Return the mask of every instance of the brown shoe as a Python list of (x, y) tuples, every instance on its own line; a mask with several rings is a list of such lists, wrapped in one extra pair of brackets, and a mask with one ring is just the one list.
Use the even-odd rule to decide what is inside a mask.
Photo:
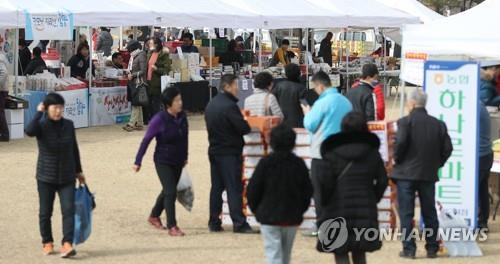
[(50, 255), (54, 253), (54, 245), (51, 241), (50, 243), (47, 243), (43, 244), (43, 254), (46, 256)]
[(71, 243), (67, 242), (65, 242), (62, 247), (60, 253), (61, 258), (68, 258), (72, 257), (76, 255), (76, 251), (73, 247)]
[(149, 223), (156, 228), (161, 230), (165, 230), (166, 229), (162, 224), (161, 219), (158, 217), (149, 217), (148, 220)]
[(172, 236), (183, 236), (186, 234), (180, 230), (177, 226), (173, 227), (168, 230), (169, 235)]
[(122, 128), (124, 129), (124, 130), (128, 132), (130, 132), (134, 131), (135, 127), (128, 124)]
[(139, 131), (143, 130), (143, 126), (136, 125), (134, 128), (135, 130)]

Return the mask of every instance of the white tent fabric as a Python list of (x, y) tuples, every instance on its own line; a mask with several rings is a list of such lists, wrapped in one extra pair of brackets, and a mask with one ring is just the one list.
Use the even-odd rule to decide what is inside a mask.
[(325, 9), (329, 12), (342, 14), (342, 16), (334, 19), (330, 25), (323, 25), (327, 27), (350, 27), (373, 28), (377, 27), (384, 28), (398, 28), (405, 24), (412, 24), (421, 22), (418, 17), (407, 12), (395, 9), (387, 5), (381, 3), (376, 0), (351, 0), (347, 1), (343, 0), (305, 0)]
[[(162, 0), (161, 2), (157, 0), (119, 0), (127, 4), (134, 5), (141, 7), (146, 7), (158, 15), (155, 22), (150, 25), (164, 25), (174, 27), (196, 27), (200, 28), (207, 27), (255, 27), (258, 22), (258, 16), (242, 8), (228, 5), (222, 1), (218, 0), (190, 0), (188, 5), (176, 0)], [(125, 23), (124, 25), (129, 25)]]
[(328, 27), (334, 25), (336, 18), (341, 17), (345, 19), (346, 15), (339, 12), (331, 11), (304, 0), (291, 2), (288, 0), (231, 0), (220, 0), (233, 8), (240, 8), (255, 14), (258, 14), (259, 18), (252, 28), (276, 29), (289, 28), (320, 27)]
[(157, 16), (150, 10), (136, 6), (128, 5), (119, 0), (107, 0), (103, 1), (99, 0), (73, 1), (61, 0), (0, 0), (0, 27), (25, 27), (25, 17), (26, 13), (41, 14), (52, 14), (60, 12), (71, 13), (74, 15), (74, 22), (75, 26), (93, 26), (104, 25), (109, 26), (132, 25), (153, 25)]
[[(425, 6), (416, 0), (375, 0), (383, 4), (405, 12), (418, 17), (423, 24), (428, 23), (437, 19), (443, 18), (445, 17), (441, 15)], [(400, 29), (392, 29), (388, 30), (384, 30), (384, 34), (397, 43), (401, 44), (402, 40), (402, 35)]]
[(423, 24), (428, 23), (437, 19), (443, 18), (445, 17), (432, 10), (416, 0), (375, 0), (383, 4), (407, 13), (418, 17)]
[[(403, 29), (403, 57), (407, 54), (425, 54), (430, 58), (441, 55), (450, 56), (463, 56), (475, 58), (480, 60), (487, 59), (500, 59), (500, 27), (498, 27), (498, 15), (500, 12), (500, 0), (487, 0), (471, 9), (453, 16), (437, 20), (433, 22), (423, 25), (406, 25)], [(410, 60), (404, 59), (402, 69), (401, 78), (409, 82), (421, 85), (423, 77), (423, 61), (420, 66), (415, 59)]]

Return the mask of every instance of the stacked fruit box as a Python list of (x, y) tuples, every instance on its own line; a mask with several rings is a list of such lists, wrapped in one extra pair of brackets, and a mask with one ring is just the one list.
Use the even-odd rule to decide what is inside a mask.
[[(247, 218), (247, 222), (252, 226), (258, 226), (258, 223), (255, 218), (248, 205), (246, 197), (246, 190), (249, 180), (252, 176), (259, 161), (264, 157), (269, 154), (270, 150), (269, 140), (271, 129), (278, 125), (282, 120), (278, 117), (269, 116), (265, 117), (251, 117), (247, 116), (247, 121), (252, 129), (252, 132), (244, 136), (245, 144), (243, 151), (242, 177), (243, 193), (243, 212)], [(226, 191), (223, 194), (223, 202), (222, 223), (225, 225), (231, 225), (232, 223), (230, 216)], [(245, 115), (249, 113), (244, 113)]]
[[(368, 125), (370, 131), (378, 136), (380, 140), (380, 152), (385, 164), (388, 175), (392, 172), (393, 159), (392, 154), (393, 145), (392, 144), (394, 136), (394, 122), (378, 121), (376, 122), (369, 122)], [(395, 211), (396, 197), (396, 190), (395, 185), (390, 181), (381, 201), (377, 204), (378, 212), (379, 228), (384, 229), (395, 228), (396, 224), (396, 215)]]

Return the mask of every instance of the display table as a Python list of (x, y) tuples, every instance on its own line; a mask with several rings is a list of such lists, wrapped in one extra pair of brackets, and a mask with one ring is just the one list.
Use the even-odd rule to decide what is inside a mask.
[(97, 126), (110, 125), (124, 123), (129, 122), (131, 111), (131, 106), (127, 99), (127, 86), (118, 86), (116, 87), (97, 87), (90, 88), (89, 97), (89, 108), (90, 126)]
[[(84, 89), (80, 89), (64, 91), (55, 91), (59, 94), (64, 98), (65, 102), (64, 116), (65, 118), (73, 121), (75, 128), (81, 128), (89, 126), (89, 120), (88, 116), (89, 110), (88, 89), (86, 88)], [(27, 90), (22, 96), (23, 99), (29, 102), (29, 108), (25, 109), (24, 116), (24, 127), (26, 127), (36, 114), (38, 105), (43, 101), (48, 92), (42, 91), (33, 91)]]

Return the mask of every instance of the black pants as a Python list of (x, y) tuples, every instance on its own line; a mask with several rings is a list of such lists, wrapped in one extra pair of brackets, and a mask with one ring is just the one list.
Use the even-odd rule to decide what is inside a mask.
[(148, 109), (149, 115), (148, 121), (157, 113), (165, 109), (161, 101), (161, 96), (159, 95), (150, 95), (149, 98), (150, 101)]
[(155, 164), (156, 170), (162, 185), (162, 190), (159, 195), (153, 208), (151, 214), (152, 217), (159, 217), (164, 209), (167, 217), (167, 228), (171, 228), (177, 226), (176, 217), (175, 203), (177, 195), (177, 185), (179, 181), (182, 171), (182, 166), (176, 166), (160, 164)]
[(321, 215), (321, 199), (319, 189), (320, 191), (321, 185), (319, 181), (319, 180), (321, 173), (325, 173), (326, 171), (330, 171), (330, 168), (328, 167), (328, 163), (323, 160), (319, 159), (312, 159), (311, 164), (311, 180), (313, 187), (314, 193), (313, 191), (313, 196), (316, 214), (316, 218), (318, 219)]
[(9, 140), (10, 136), (9, 137), (9, 132), (7, 123), (5, 115), (5, 110), (4, 110), (6, 98), (8, 94), (8, 92), (0, 92), (0, 140)]
[(490, 172), (493, 162), (493, 153), (479, 157), (479, 216), (478, 223), (479, 227), (487, 227), (488, 223), (489, 215), (490, 211), (489, 196), (489, 192), (488, 185)]
[(61, 207), (63, 228), (63, 236), (62, 243), (67, 242), (73, 244), (75, 207), (74, 203), (75, 191), (75, 182), (63, 185), (52, 184), (44, 182), (37, 181), (39, 200), (39, 221), (40, 231), (42, 238), (42, 243), (46, 243), (53, 242), (51, 219), (53, 210), (53, 206), (56, 192), (58, 193)]
[(435, 182), (419, 181), (397, 180), (397, 195), (402, 237), (403, 249), (406, 253), (415, 254), (416, 248), (415, 237), (411, 238), (409, 235), (413, 229), (413, 224), (415, 204), (415, 193), (418, 192), (421, 208), (421, 212), (426, 230), (427, 228), (433, 231), (426, 231), (426, 251), (436, 253), (439, 248), (437, 237), (439, 224), (435, 204)]
[(219, 227), (222, 223), (220, 217), (222, 210), (222, 194), (224, 190), (226, 190), (230, 213), (233, 224), (233, 229), (245, 228), (248, 224), (242, 210), (242, 193), (243, 189), (242, 176), (242, 160), (240, 155), (228, 155), (222, 156), (214, 155), (210, 155), (211, 175), (210, 206), (209, 227), (214, 228)]
[[(352, 263), (355, 264), (366, 264), (366, 256), (365, 252), (361, 251), (353, 251), (352, 253), (351, 251), (352, 257)], [(351, 263), (348, 254), (335, 254), (335, 258), (336, 264), (349, 264)]]

